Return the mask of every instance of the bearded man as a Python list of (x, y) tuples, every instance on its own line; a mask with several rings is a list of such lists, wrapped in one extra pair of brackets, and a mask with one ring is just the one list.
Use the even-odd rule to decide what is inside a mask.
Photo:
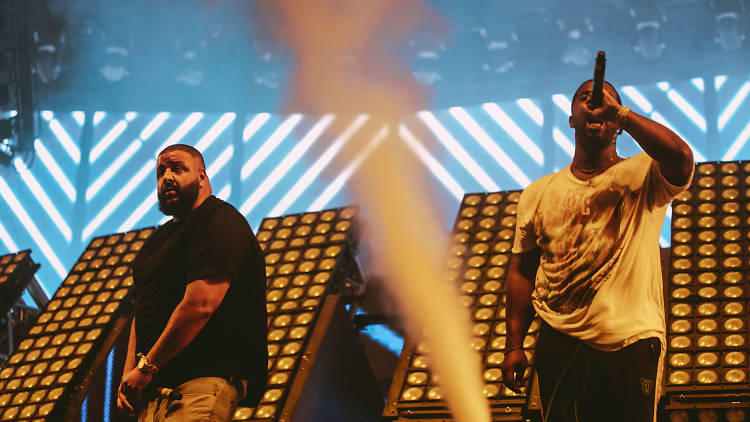
[(118, 410), (131, 415), (138, 414), (139, 421), (229, 421), (241, 399), (245, 398), (243, 405), (255, 406), (265, 388), (267, 379), (267, 362), (265, 290), (265, 268), (262, 250), (244, 217), (231, 205), (213, 196), (202, 155), (190, 145), (170, 145), (159, 153), (156, 172), (159, 209), (173, 218), (157, 229), (144, 244), (133, 264), (135, 287), (135, 316), (131, 326), (127, 357), (117, 399)]

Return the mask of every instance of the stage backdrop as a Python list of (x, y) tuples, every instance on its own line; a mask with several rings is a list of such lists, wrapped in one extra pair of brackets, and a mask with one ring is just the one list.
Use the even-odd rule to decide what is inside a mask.
[[(215, 194), (239, 208), (255, 229), (263, 217), (341, 206), (353, 203), (347, 182), (368, 154), (368, 141), (354, 146), (351, 135), (360, 131), (375, 134), (379, 128), (364, 115), (345, 119), (335, 116), (282, 115), (271, 113), (251, 114), (230, 110), (223, 114), (89, 111), (42, 111), (33, 157), (16, 158), (10, 167), (0, 169), (0, 255), (29, 247), (41, 268), (36, 275), (48, 292), (52, 294), (92, 236), (159, 224), (165, 219), (158, 209), (155, 188), (155, 154), (170, 143), (188, 143), (203, 151)], [(396, 130), (430, 175), (431, 189), (443, 215), (447, 232), (464, 193), (520, 189), (535, 179), (566, 166), (573, 156), (573, 132), (567, 125), (573, 88), (544, 97), (420, 112), (403, 117)], [(619, 87), (625, 105), (670, 127), (690, 143), (697, 161), (750, 159), (750, 110), (748, 74), (658, 83), (654, 85)], [(618, 143), (620, 155), (631, 156), (641, 151), (626, 134)], [(660, 243), (668, 247), (669, 215)], [(338, 159), (344, 151), (353, 151), (345, 163)]]

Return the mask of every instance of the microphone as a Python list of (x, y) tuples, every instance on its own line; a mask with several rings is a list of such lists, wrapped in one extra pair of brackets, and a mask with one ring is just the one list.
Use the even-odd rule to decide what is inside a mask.
[(604, 51), (599, 51), (595, 60), (594, 72), (592, 88), (589, 101), (588, 102), (589, 108), (594, 109), (599, 107), (602, 105), (603, 93), (603, 88), (605, 71), (606, 59)]
[(178, 400), (182, 399), (183, 395), (179, 392), (173, 389), (165, 387), (149, 387), (143, 390), (141, 394), (144, 399), (149, 400), (159, 398), (174, 400)]
[(179, 400), (183, 398), (183, 395), (179, 392), (175, 390), (169, 388), (163, 387), (157, 387), (156, 392), (159, 397), (172, 400)]

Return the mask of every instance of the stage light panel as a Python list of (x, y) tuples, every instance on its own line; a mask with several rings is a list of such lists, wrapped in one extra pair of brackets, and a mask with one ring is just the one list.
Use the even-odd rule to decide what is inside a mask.
[(693, 185), (689, 190), (677, 196), (672, 206), (672, 242), (667, 297), (667, 366), (666, 377), (667, 393), (685, 394), (706, 391), (723, 391), (746, 390), (750, 384), (748, 377), (748, 302), (749, 298), (747, 272), (750, 254), (750, 163), (734, 162), (713, 162), (697, 164)]
[(335, 268), (341, 259), (348, 259), (347, 250), (356, 240), (357, 233), (352, 224), (357, 208), (349, 207), (336, 210), (330, 210), (266, 219), (262, 221), (257, 237), (265, 254), (267, 285), (266, 297), (267, 303), (267, 311), (271, 313), (314, 308), (320, 305), (321, 299), (326, 293)]
[(267, 279), (266, 300), (268, 316), (268, 332), (267, 336), (269, 356), (268, 366), (269, 376), (267, 390), (256, 408), (238, 408), (233, 419), (270, 422), (279, 420), (282, 410), (287, 403), (292, 385), (297, 381), (303, 362), (302, 357), (309, 345), (311, 335), (326, 297), (333, 293), (341, 293), (347, 283), (359, 279), (358, 269), (353, 259), (358, 239), (356, 220), (356, 206), (263, 219), (256, 235), (264, 252)]
[(323, 246), (332, 243), (344, 243), (356, 241), (357, 232), (351, 229), (352, 219), (356, 214), (356, 208), (348, 207), (337, 210), (329, 210), (264, 219), (256, 236), (264, 251), (282, 251), (288, 249), (300, 248), (311, 245)]
[(744, 406), (739, 403), (726, 404), (718, 403), (712, 403), (708, 404), (687, 404), (670, 408), (666, 411), (667, 421), (672, 422), (742, 422), (747, 421), (748, 413), (748, 407)]
[(17, 252), (0, 256), (0, 315), (6, 315), (11, 308), (20, 298), (24, 290), (33, 278), (35, 273), (40, 266), (32, 260), (30, 249)]
[[(483, 391), (493, 409), (510, 404), (514, 409), (508, 420), (521, 420), (521, 407), (526, 406), (532, 375), (530, 367), (526, 372), (523, 393), (517, 394), (503, 386), (501, 368), (506, 346), (506, 296), (505, 285), (515, 230), (517, 202), (520, 196), (520, 191), (485, 193), (465, 195), (455, 221), (445, 266), (448, 279), (458, 285), (461, 303), (469, 309), (472, 321), (470, 346), (480, 354), (483, 366), (482, 375), (485, 385)], [(446, 408), (439, 376), (432, 371), (425, 345), (411, 341), (404, 348), (384, 412), (385, 417), (394, 417), (408, 413), (419, 414), (421, 418), (444, 418), (442, 412), (434, 413), (431, 409)], [(534, 320), (523, 343), (524, 351), (532, 366), (539, 325), (539, 320)]]
[(60, 420), (68, 411), (77, 411), (86, 392), (88, 376), (102, 353), (106, 354), (117, 336), (130, 317), (129, 300), (133, 283), (129, 264), (123, 262), (123, 257), (138, 251), (147, 237), (154, 231), (153, 227), (121, 234), (114, 234), (93, 239), (49, 302), (0, 373), (0, 421)]

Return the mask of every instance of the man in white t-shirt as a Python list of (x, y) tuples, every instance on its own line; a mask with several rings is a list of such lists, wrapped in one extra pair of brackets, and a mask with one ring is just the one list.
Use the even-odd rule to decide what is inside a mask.
[[(614, 87), (605, 82), (602, 106), (592, 109), (588, 103), (593, 82), (587, 80), (577, 90), (572, 100), (569, 124), (575, 131), (575, 152), (572, 163), (562, 170), (535, 181), (523, 191), (518, 205), (516, 233), (507, 283), (507, 337), (505, 357), (502, 367), (504, 384), (515, 391), (519, 391), (528, 362), (523, 350), (523, 341), (535, 311), (543, 321), (536, 348), (535, 360), (545, 420), (549, 422), (572, 421), (612, 421), (645, 422), (654, 419), (665, 344), (665, 321), (658, 239), (668, 205), (676, 194), (686, 189), (691, 180), (694, 164), (690, 147), (669, 129), (623, 106)], [(627, 159), (618, 156), (615, 145), (616, 136), (626, 130), (645, 151)]]

